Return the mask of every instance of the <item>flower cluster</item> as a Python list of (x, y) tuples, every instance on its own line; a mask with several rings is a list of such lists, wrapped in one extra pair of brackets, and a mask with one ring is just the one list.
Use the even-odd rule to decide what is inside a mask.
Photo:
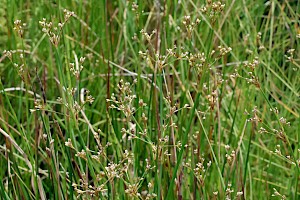
[(217, 16), (218, 16), (224, 11), (225, 5), (224, 3), (223, 5), (221, 1), (213, 2), (211, 1), (213, 0), (208, 0), (206, 5), (202, 6), (203, 7), (199, 10), (204, 14), (205, 14), (211, 19), (213, 20), (211, 21), (215, 21)]
[(22, 23), (22, 22), (21, 20), (18, 20), (14, 21), (14, 29), (21, 38), (23, 38), (24, 34), (24, 28), (26, 25), (26, 23)]
[(201, 21), (198, 17), (195, 21), (196, 22), (191, 21), (191, 16), (189, 15), (185, 16), (184, 17), (184, 18), (182, 22), (185, 27), (186, 31), (187, 29), (187, 34), (190, 39), (191, 36), (193, 31), (196, 27)]
[(124, 83), (123, 79), (121, 79), (118, 85), (118, 87), (120, 94), (118, 100), (114, 93), (112, 94), (111, 98), (106, 100), (107, 102), (111, 102), (110, 108), (120, 110), (118, 111), (122, 111), (126, 118), (129, 119), (130, 115), (131, 117), (136, 110), (136, 109), (133, 105), (133, 100), (136, 99), (136, 95), (134, 94), (133, 93), (131, 89), (131, 84), (128, 82)]
[(45, 18), (42, 19), (42, 21), (39, 21), (39, 25), (40, 24), (42, 28), (42, 32), (43, 32), (48, 35), (52, 44), (57, 48), (60, 41), (60, 34), (62, 29), (65, 24), (70, 18), (72, 16), (74, 16), (74, 12), (71, 12), (65, 9), (64, 12), (64, 22), (59, 22), (57, 26), (54, 26), (52, 22), (47, 22)]
[(76, 63), (76, 67), (74, 63), (70, 63), (70, 70), (72, 73), (76, 78), (77, 79), (79, 79), (80, 75), (81, 70), (82, 72), (83, 66), (83, 62), (85, 61), (85, 57), (80, 57), (79, 64), (77, 61)]

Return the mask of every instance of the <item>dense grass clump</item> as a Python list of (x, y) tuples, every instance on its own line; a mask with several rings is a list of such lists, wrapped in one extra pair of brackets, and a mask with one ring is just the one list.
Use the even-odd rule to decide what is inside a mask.
[(132, 0), (82, 0), (74, 1), (0, 0), (0, 131), (0, 195), (2, 199), (223, 199), (300, 199), (299, 169), (300, 165), (300, 84), (300, 33), (299, 22), (300, 1), (224, 0), (220, 1), (206, 0), (158, 0), (154, 1)]

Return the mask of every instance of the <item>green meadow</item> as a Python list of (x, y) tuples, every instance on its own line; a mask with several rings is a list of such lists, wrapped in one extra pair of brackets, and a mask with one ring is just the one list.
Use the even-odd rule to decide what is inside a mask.
[(294, 0), (133, 0), (0, 0), (0, 199), (57, 199), (61, 200), (76, 199), (147, 200), (151, 199), (166, 200), (187, 200), (191, 199), (216, 200), (300, 199), (300, 44), (300, 1)]

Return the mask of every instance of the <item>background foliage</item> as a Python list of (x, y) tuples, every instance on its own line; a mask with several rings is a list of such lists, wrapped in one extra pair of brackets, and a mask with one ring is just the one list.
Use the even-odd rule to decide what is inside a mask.
[(300, 79), (299, 40), (300, 36), (299, 21), (300, 2), (295, 0), (272, 0), (268, 1), (250, 0), (199, 1), (195, 0), (159, 0), (153, 1), (97, 0), (59, 1), (1, 0), (0, 13), (0, 68), (0, 178), (0, 196), (4, 199), (135, 199), (300, 199), (299, 172), (300, 154), (299, 83)]

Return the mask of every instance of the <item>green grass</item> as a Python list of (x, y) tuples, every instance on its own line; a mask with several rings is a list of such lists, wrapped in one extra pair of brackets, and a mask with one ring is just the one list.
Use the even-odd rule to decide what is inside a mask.
[[(300, 163), (300, 85), (300, 54), (299, 1), (278, 1), (224, 0), (220, 5), (216, 2), (191, 0), (180, 1), (174, 0), (155, 1), (95, 0), (62, 1), (0, 0), (0, 168), (0, 195), (2, 199), (251, 199), (300, 199), (299, 167)], [(45, 23), (53, 22), (49, 29)]]

